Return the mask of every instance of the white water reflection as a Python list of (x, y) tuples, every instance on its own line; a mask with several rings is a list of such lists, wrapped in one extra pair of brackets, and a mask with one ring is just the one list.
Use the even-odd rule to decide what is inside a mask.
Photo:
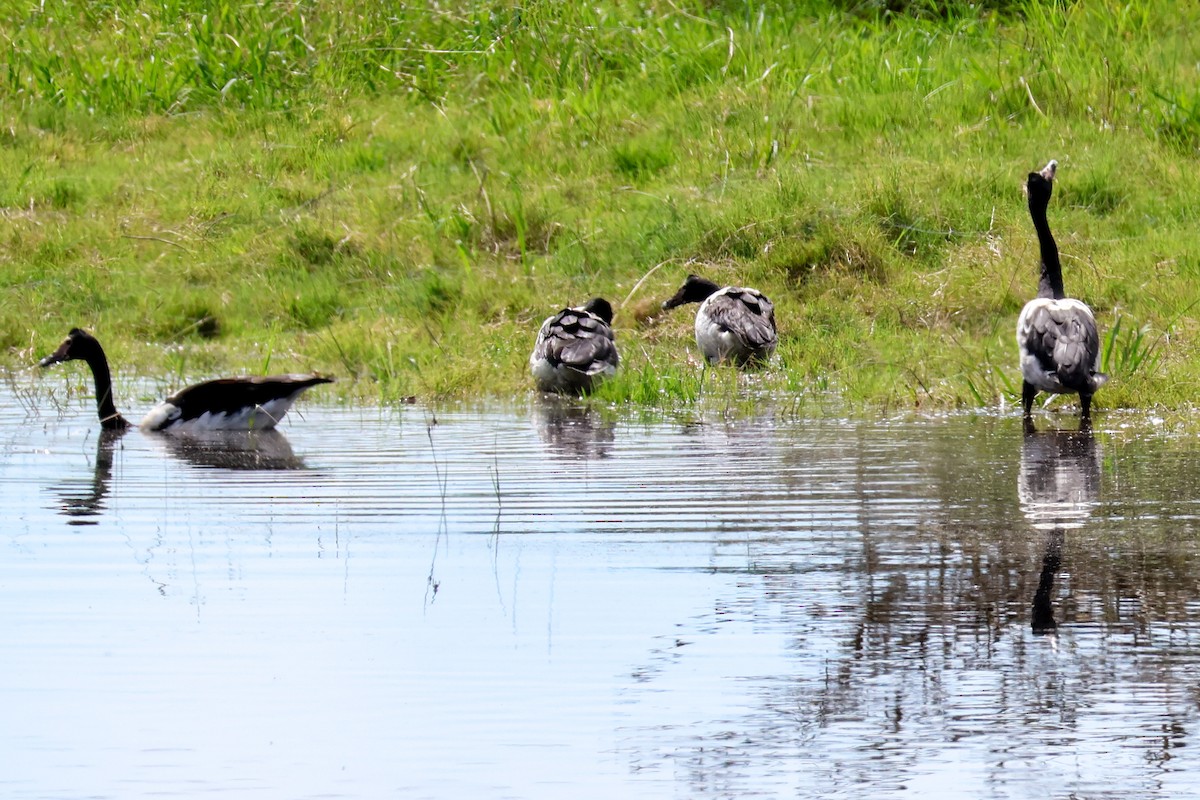
[(1102, 460), (1101, 450), (1090, 430), (1073, 431), (1051, 429), (1039, 431), (1027, 430), (1022, 440), (1019, 494), (1022, 511), (1033, 528), (1045, 530), (1079, 528), (1084, 525), (1099, 501)]
[[(1194, 677), (1200, 650), (1195, 478), (1188, 441), (1116, 439), (1100, 430), (1091, 445), (1024, 438), (1018, 419), (966, 418), (878, 423), (847, 421), (642, 422), (567, 404), (494, 411), (352, 410), (307, 406), (273, 439), (187, 445), (138, 432), (102, 440), (86, 406), (62, 418), (29, 418), (0, 402), (0, 479), (8, 520), (0, 539), (0, 704), (0, 796), (133, 798), (159, 794), (285, 797), (907, 797), (1177, 797), (1198, 791)], [(1072, 472), (1081, 488), (1062, 501), (1042, 491)], [(1048, 529), (1045, 507), (1063, 502)]]

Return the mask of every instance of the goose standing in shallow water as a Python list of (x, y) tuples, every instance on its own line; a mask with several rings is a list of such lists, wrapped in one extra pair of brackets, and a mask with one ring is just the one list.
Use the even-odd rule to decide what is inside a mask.
[(1030, 418), (1033, 401), (1038, 392), (1079, 393), (1081, 406), (1081, 422), (1090, 423), (1091, 396), (1107, 381), (1107, 376), (1099, 371), (1100, 348), (1098, 331), (1092, 310), (1081, 301), (1067, 297), (1064, 290), (1059, 253), (1048, 223), (1046, 214), (1058, 162), (1052, 160), (1041, 171), (1029, 173), (1026, 185), (1029, 211), (1038, 237), (1040, 249), (1040, 279), (1037, 297), (1023, 307), (1017, 323), (1017, 336), (1023, 380), (1022, 397), (1025, 417)]
[(601, 298), (593, 298), (581, 307), (564, 309), (546, 319), (540, 328), (530, 360), (530, 368), (540, 391), (567, 393), (589, 392), (604, 378), (614, 374), (620, 362), (612, 329), (613, 310), (609, 302)]
[[(145, 415), (139, 426), (147, 431), (269, 430), (282, 420), (298, 397), (311, 386), (333, 382), (332, 378), (314, 374), (241, 377), (212, 380), (184, 388), (168, 398)], [(86, 331), (75, 327), (53, 354), (41, 359), (38, 366), (45, 367), (69, 360), (83, 360), (90, 366), (95, 382), (98, 414), (104, 430), (123, 430), (131, 425), (117, 410), (113, 401), (111, 372), (104, 351), (96, 338)]]
[(761, 365), (770, 358), (777, 344), (777, 334), (772, 303), (759, 290), (732, 286), (721, 288), (716, 283), (692, 274), (674, 296), (663, 303), (662, 308), (667, 310), (689, 303), (700, 303), (695, 320), (695, 339), (706, 360), (715, 365), (729, 360), (740, 367)]

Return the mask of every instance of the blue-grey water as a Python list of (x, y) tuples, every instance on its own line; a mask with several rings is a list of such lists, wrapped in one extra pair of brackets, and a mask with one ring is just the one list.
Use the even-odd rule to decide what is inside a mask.
[[(1200, 466), (1195, 435), (1168, 431), (1145, 417), (1100, 416), (1095, 434), (1025, 432), (1012, 414), (886, 419), (647, 419), (564, 404), (467, 409), (301, 407), (275, 436), (233, 436), (201, 442), (140, 433), (104, 438), (85, 400), (46, 410), (11, 385), (0, 389), (0, 797), (15, 798), (263, 797), (268, 798), (508, 798), (708, 797), (869, 798), (1171, 798), (1200, 795)], [(1076, 427), (1069, 416), (1040, 418), (1041, 427)]]

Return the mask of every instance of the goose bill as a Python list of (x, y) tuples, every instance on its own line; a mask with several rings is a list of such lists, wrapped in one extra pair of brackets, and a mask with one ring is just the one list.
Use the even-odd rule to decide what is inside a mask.
[(68, 339), (62, 343), (55, 352), (43, 358), (38, 362), (40, 367), (46, 367), (69, 360), (69, 354), (70, 340)]

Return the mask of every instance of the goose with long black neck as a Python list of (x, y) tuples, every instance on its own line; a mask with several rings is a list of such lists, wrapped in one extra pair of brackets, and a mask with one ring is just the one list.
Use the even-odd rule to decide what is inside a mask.
[[(187, 387), (169, 397), (146, 414), (138, 426), (143, 430), (160, 431), (271, 430), (281, 421), (301, 394), (311, 386), (333, 382), (332, 378), (313, 373), (264, 376), (247, 376), (212, 380)], [(85, 330), (74, 328), (55, 352), (39, 361), (41, 368), (72, 360), (84, 360), (94, 376), (98, 415), (103, 430), (124, 430), (131, 425), (119, 412), (114, 403), (111, 371), (104, 351), (98, 340)]]
[(710, 280), (691, 273), (675, 295), (662, 303), (662, 309), (667, 310), (690, 303), (699, 303), (694, 324), (695, 341), (709, 364), (731, 363), (739, 367), (755, 367), (764, 365), (774, 352), (777, 342), (777, 334), (773, 303), (759, 291), (752, 288), (732, 286), (722, 287)]
[(1067, 297), (1064, 288), (1059, 252), (1047, 219), (1047, 211), (1058, 163), (1052, 159), (1041, 171), (1029, 173), (1026, 184), (1029, 211), (1039, 241), (1040, 257), (1040, 277), (1037, 297), (1023, 307), (1017, 323), (1017, 337), (1023, 381), (1022, 396), (1025, 419), (1030, 418), (1033, 401), (1039, 392), (1077, 393), (1080, 399), (1082, 424), (1089, 424), (1092, 397), (1108, 378), (1099, 371), (1100, 343), (1096, 321), (1090, 308), (1080, 300)]

